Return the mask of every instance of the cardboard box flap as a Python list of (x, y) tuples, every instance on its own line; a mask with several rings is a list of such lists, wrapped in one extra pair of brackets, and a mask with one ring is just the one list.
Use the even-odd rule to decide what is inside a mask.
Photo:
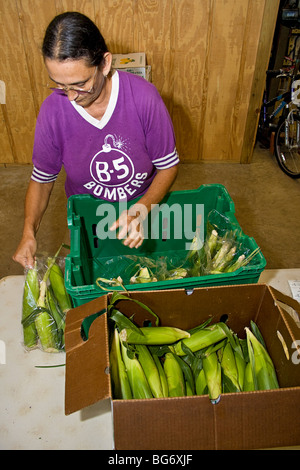
[(288, 325), (289, 330), (292, 336), (299, 340), (300, 338), (300, 306), (299, 302), (289, 296), (286, 295), (274, 288), (270, 286), (270, 290), (272, 294), (275, 299), (275, 304), (283, 311), (283, 315)]
[(106, 309), (108, 299), (104, 296), (88, 304), (71, 310), (67, 313), (65, 334), (66, 356), (65, 397), (65, 414), (67, 415), (98, 402), (98, 401), (111, 396), (111, 390), (109, 370), (109, 356)]

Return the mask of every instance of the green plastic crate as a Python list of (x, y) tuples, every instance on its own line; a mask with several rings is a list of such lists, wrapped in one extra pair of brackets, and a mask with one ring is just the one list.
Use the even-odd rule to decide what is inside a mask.
[[(193, 237), (196, 231), (200, 234), (200, 239), (205, 239), (208, 215), (214, 210), (223, 215), (232, 227), (238, 227), (241, 232), (240, 236), (244, 245), (252, 251), (258, 247), (255, 240), (242, 232), (235, 217), (235, 209), (234, 204), (226, 188), (222, 184), (201, 185), (197, 190), (176, 191), (170, 192), (150, 215), (151, 219), (146, 227), (145, 240), (139, 249), (132, 249), (125, 246), (116, 237), (114, 233), (110, 233), (110, 238), (103, 239), (103, 234), (108, 236), (108, 226), (113, 221), (108, 218), (114, 214), (118, 217), (124, 206), (120, 207), (118, 203), (108, 203), (88, 195), (81, 195), (71, 196), (68, 200), (68, 226), (70, 230), (71, 244), (70, 254), (66, 257), (65, 272), (65, 280), (66, 288), (76, 307), (107, 293), (94, 283), (98, 277), (109, 277), (102, 274), (112, 262), (113, 269), (117, 265), (117, 272), (113, 272), (111, 278), (119, 275), (124, 279), (132, 267), (131, 256), (148, 257), (155, 259), (167, 258), (175, 263), (185, 258), (188, 252)], [(123, 283), (127, 290), (142, 290), (175, 289), (182, 288), (190, 290), (196, 287), (252, 283), (256, 283), (267, 262), (260, 251), (248, 265), (232, 273), (216, 274), (140, 284)], [(136, 199), (128, 203), (128, 206), (139, 201)], [(120, 288), (113, 287), (109, 290), (120, 290)]]

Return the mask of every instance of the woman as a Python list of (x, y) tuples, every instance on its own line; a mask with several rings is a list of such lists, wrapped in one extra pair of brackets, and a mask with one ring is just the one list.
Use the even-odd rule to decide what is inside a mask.
[(176, 151), (173, 127), (165, 106), (155, 87), (142, 78), (125, 72), (111, 72), (112, 57), (99, 30), (89, 18), (77, 12), (67, 12), (54, 18), (47, 28), (42, 49), (45, 65), (54, 91), (43, 103), (37, 120), (33, 153), (33, 170), (26, 196), (24, 226), (22, 238), (13, 259), (25, 267), (32, 266), (37, 248), (36, 235), (48, 203), (55, 180), (63, 165), (66, 173), (65, 191), (67, 196), (86, 193), (110, 202), (125, 201), (140, 197), (138, 208), (134, 204), (129, 211), (124, 211), (109, 229), (119, 231), (118, 236), (128, 247), (139, 247), (143, 240), (142, 221), (151, 209), (152, 205), (158, 204), (169, 190), (177, 175), (178, 156)]

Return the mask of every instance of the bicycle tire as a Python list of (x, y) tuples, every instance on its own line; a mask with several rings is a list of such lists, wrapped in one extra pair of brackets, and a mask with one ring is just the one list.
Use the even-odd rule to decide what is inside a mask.
[[(285, 143), (285, 120), (282, 120), (279, 124), (276, 130), (275, 135), (275, 140), (274, 144), (275, 150), (275, 154), (278, 165), (285, 174), (294, 179), (300, 178), (300, 145), (296, 146), (292, 148), (288, 148)], [(298, 114), (294, 116), (294, 121), (300, 121), (300, 117)], [(292, 138), (290, 136), (290, 141)]]

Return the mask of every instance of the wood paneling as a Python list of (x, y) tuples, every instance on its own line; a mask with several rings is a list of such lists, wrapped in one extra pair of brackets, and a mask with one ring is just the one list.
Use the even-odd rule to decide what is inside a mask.
[(47, 76), (40, 51), (45, 28), (56, 14), (70, 10), (83, 12), (97, 23), (112, 53), (122, 53), (146, 51), (148, 63), (152, 66), (152, 79), (164, 99), (173, 120), (181, 162), (214, 161), (251, 162), (257, 123), (257, 110), (260, 106), (264, 85), (264, 76), (268, 63), (279, 4), (279, 0), (68, 0), (0, 0), (0, 79), (6, 83), (6, 104), (1, 104), (0, 163), (30, 163), (33, 143), (35, 122), (41, 104), (47, 95)]

